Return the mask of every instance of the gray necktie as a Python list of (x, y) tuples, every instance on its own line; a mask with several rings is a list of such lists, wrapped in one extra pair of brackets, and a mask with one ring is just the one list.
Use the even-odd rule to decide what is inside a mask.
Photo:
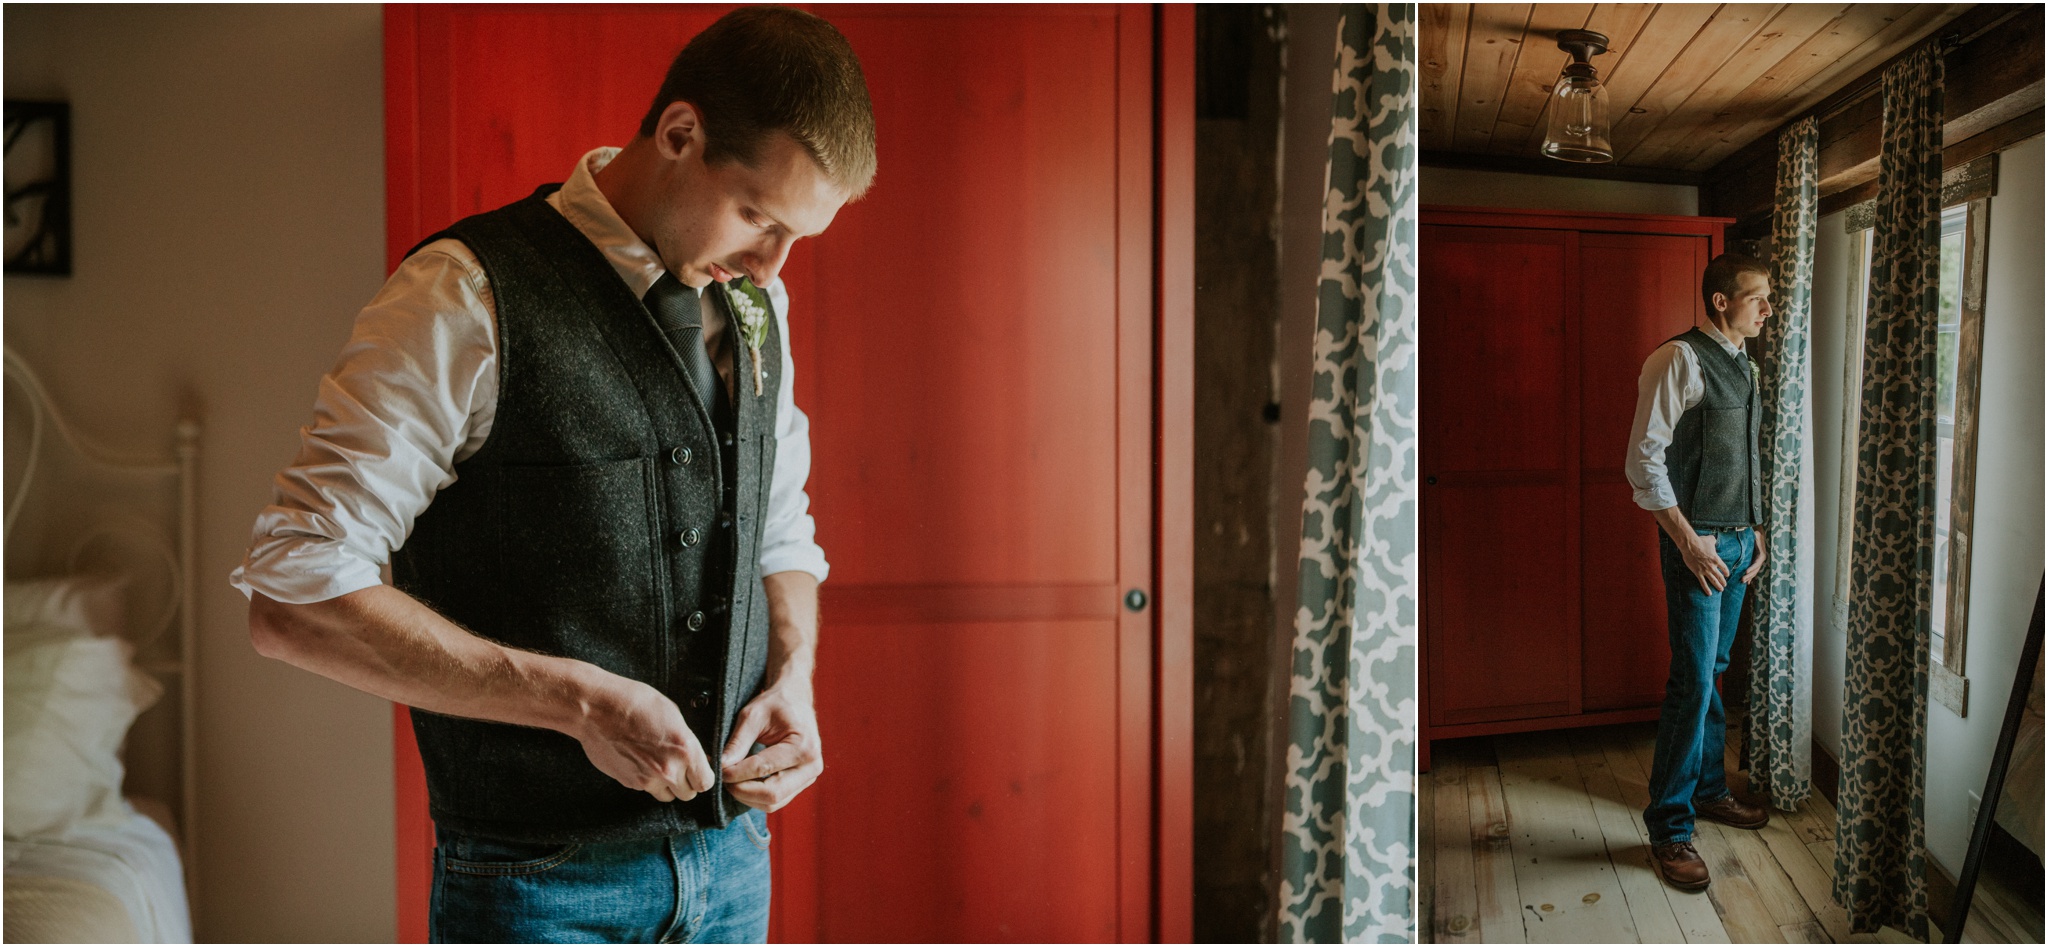
[(665, 273), (648, 289), (643, 301), (682, 359), (701, 404), (707, 413), (712, 413), (719, 379), (705, 348), (699, 293), (683, 285), (670, 274)]

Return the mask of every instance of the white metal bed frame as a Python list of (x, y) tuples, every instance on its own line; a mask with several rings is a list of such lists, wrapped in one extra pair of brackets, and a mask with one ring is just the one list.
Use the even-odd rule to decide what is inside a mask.
[[(193, 418), (178, 421), (171, 458), (125, 457), (110, 453), (82, 437), (59, 410), (38, 376), (13, 349), (4, 352), (7, 395), (22, 401), (8, 403), (8, 473), (14, 480), (6, 499), (4, 529), (8, 578), (27, 578), (83, 572), (94, 562), (138, 560), (162, 572), (157, 583), (141, 583), (132, 589), (140, 600), (130, 607), (128, 633), (138, 668), (176, 685), (176, 778), (151, 773), (153, 788), (177, 790), (176, 811), (188, 902), (196, 908), (199, 825), (196, 759), (197, 634), (195, 580), (197, 466), (201, 425)], [(38, 523), (38, 508), (28, 504), (35, 486), (75, 466), (79, 478), (69, 483), (47, 484), (37, 500), (49, 504), (49, 515)], [(18, 443), (15, 407), (25, 407), (26, 444)], [(18, 550), (16, 528), (29, 525)], [(161, 703), (143, 716), (160, 712)]]

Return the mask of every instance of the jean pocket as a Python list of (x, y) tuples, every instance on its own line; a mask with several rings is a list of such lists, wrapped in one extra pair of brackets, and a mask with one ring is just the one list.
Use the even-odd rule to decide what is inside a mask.
[(441, 847), (443, 870), (464, 874), (505, 877), (537, 874), (557, 867), (571, 859), (582, 847), (580, 843), (536, 843), (514, 842), (472, 837), (460, 837), (450, 840)]
[(741, 815), (738, 819), (750, 842), (758, 849), (765, 851), (769, 850), (772, 837), (767, 825), (765, 813), (758, 810), (750, 810)]

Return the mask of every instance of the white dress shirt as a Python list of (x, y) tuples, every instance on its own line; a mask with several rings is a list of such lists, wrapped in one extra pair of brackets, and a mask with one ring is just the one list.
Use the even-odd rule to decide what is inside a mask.
[[(1639, 396), (1630, 438), (1630, 450), (1625, 463), (1625, 473), (1634, 490), (1633, 496), (1637, 506), (1653, 512), (1678, 505), (1665, 462), (1665, 453), (1672, 440), (1674, 429), (1682, 414), (1698, 404), (1704, 393), (1704, 382), (1697, 355), (1686, 341), (1673, 340), (1659, 347), (1646, 359), (1638, 382)], [(1700, 325), (1701, 331), (1721, 344), (1731, 354), (1744, 357), (1743, 345), (1728, 340), (1710, 322)]]
[[(429, 244), (403, 262), (356, 320), (352, 337), (320, 384), (311, 425), (301, 429), (301, 449), (292, 464), (277, 475), (272, 503), (257, 516), (251, 547), (229, 580), (237, 589), (293, 604), (319, 602), (381, 583), (381, 569), (438, 492), (458, 479), (454, 465), (478, 451), (492, 429), (498, 395), (495, 307), (482, 266), (465, 244), (446, 237)], [(807, 418), (794, 404), (785, 289), (779, 280), (763, 288), (773, 302), (782, 341), (782, 383), (778, 396), (775, 460), (759, 561), (761, 575), (794, 570), (825, 578), (828, 571), (804, 490), (811, 460)], [(597, 186), (593, 175), (619, 152), (603, 147), (585, 155), (549, 203), (594, 243), (637, 297), (666, 271), (659, 257), (622, 221)], [(707, 329), (716, 308), (706, 305)]]

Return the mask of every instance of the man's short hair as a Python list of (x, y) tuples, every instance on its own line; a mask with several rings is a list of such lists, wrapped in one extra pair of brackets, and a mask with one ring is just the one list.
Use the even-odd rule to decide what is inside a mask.
[(1702, 298), (1708, 313), (1717, 312), (1712, 299), (1717, 292), (1732, 302), (1739, 288), (1739, 276), (1744, 273), (1755, 273), (1768, 279), (1771, 273), (1765, 264), (1753, 257), (1741, 253), (1729, 252), (1718, 256), (1709, 262), (1702, 276), (1701, 288)]
[(733, 10), (692, 39), (674, 59), (638, 134), (652, 136), (665, 109), (677, 100), (693, 103), (704, 122), (707, 161), (737, 160), (751, 166), (764, 140), (774, 132), (786, 133), (807, 151), (828, 177), (853, 199), (865, 192), (876, 171), (874, 118), (861, 67), (849, 43), (837, 29), (816, 15), (785, 7), (761, 6)]

